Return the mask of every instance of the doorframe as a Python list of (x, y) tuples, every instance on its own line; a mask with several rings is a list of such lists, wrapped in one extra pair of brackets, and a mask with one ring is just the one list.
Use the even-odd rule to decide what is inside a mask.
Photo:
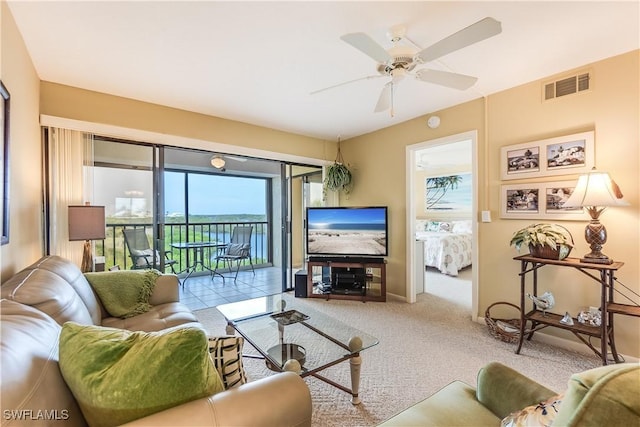
[(461, 133), (424, 141), (406, 146), (406, 186), (407, 192), (406, 197), (407, 201), (406, 220), (406, 252), (407, 256), (406, 269), (406, 288), (405, 292), (407, 302), (416, 303), (416, 266), (415, 232), (416, 220), (415, 216), (416, 208), (415, 193), (416, 185), (415, 181), (416, 167), (416, 153), (426, 148), (467, 140), (471, 140), (472, 162), (472, 210), (471, 214), (473, 239), (472, 250), (472, 299), (471, 316), (473, 321), (477, 321), (478, 305), (478, 255), (477, 251), (478, 215), (478, 184), (477, 157), (478, 135), (477, 129)]

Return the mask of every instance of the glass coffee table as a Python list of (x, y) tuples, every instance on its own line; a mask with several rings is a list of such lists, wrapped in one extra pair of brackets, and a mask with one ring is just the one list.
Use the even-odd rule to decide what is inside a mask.
[[(303, 377), (312, 376), (352, 395), (351, 403), (355, 405), (360, 403), (359, 393), (360, 371), (362, 359), (359, 353), (379, 343), (377, 339), (330, 316), (305, 307), (297, 306), (295, 300), (285, 295), (275, 295), (220, 305), (216, 307), (228, 322), (227, 333), (231, 334), (235, 330), (260, 353), (269, 369), (277, 372), (292, 371), (299, 373)], [(350, 362), (351, 384), (350, 389), (319, 374), (320, 371), (347, 360)]]

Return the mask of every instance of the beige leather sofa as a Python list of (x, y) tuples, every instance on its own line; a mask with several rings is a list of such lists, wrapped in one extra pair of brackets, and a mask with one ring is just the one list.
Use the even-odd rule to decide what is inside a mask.
[[(0, 350), (2, 426), (43, 425), (85, 426), (86, 422), (71, 392), (65, 383), (58, 367), (58, 337), (63, 323), (67, 321), (146, 331), (154, 331), (191, 325), (202, 327), (194, 315), (178, 298), (179, 283), (175, 275), (163, 275), (158, 278), (150, 303), (154, 306), (149, 312), (127, 319), (112, 318), (108, 315), (97, 296), (77, 266), (62, 257), (50, 256), (39, 260), (2, 284), (0, 296), (0, 323), (1, 333)], [(131, 425), (166, 426), (188, 425), (213, 426), (249, 425), (254, 426), (309, 426), (311, 422), (311, 400), (308, 386), (298, 375), (288, 372), (245, 384), (209, 397), (190, 402), (135, 421)]]

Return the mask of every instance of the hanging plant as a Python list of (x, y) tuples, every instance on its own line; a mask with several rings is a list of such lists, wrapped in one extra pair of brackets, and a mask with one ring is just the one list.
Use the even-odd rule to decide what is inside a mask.
[(338, 141), (338, 149), (336, 158), (333, 164), (327, 167), (325, 178), (323, 182), (323, 198), (326, 199), (327, 190), (339, 192), (340, 190), (346, 194), (350, 193), (352, 186), (352, 174), (344, 162), (340, 149), (340, 138)]

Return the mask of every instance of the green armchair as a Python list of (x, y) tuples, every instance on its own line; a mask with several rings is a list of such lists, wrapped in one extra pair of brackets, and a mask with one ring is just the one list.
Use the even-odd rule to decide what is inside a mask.
[[(476, 389), (460, 381), (455, 381), (428, 398), (407, 409), (381, 424), (386, 427), (395, 426), (409, 427), (414, 426), (500, 426), (501, 420), (511, 414), (531, 405), (535, 405), (558, 394), (512, 369), (494, 361), (482, 368), (478, 374)], [(625, 426), (640, 426), (640, 363), (625, 363), (599, 367), (576, 374), (571, 377), (552, 425), (563, 426), (597, 427), (606, 425)]]

